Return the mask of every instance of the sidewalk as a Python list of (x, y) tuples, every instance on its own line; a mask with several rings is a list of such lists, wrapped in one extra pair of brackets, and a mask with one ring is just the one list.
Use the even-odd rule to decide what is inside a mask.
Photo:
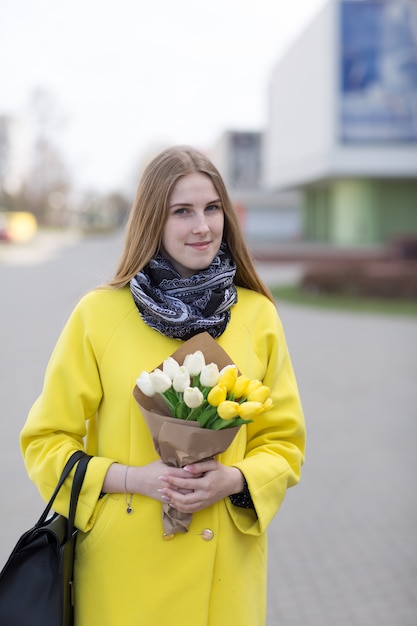
[(40, 229), (36, 234), (33, 239), (21, 244), (0, 242), (0, 266), (5, 265), (21, 266), (38, 264), (47, 261), (56, 255), (62, 252), (67, 247), (75, 245), (82, 237), (80, 232), (73, 230), (44, 230)]
[(416, 487), (417, 463), (415, 451), (417, 436), (417, 320), (412, 319), (323, 311), (278, 304), (297, 377), (307, 422), (307, 452), (302, 481), (291, 490), (269, 530), (269, 579), (268, 626), (415, 626), (417, 622), (417, 508)]
[[(415, 626), (417, 622), (417, 501), (416, 494), (417, 458), (414, 446), (417, 439), (417, 319), (326, 311), (278, 303), (304, 406), (308, 433), (306, 462), (300, 484), (289, 491), (286, 500), (269, 528), (268, 626)], [(41, 388), (44, 366), (69, 309), (82, 291), (99, 283), (115, 264), (123, 236), (119, 234), (101, 238), (42, 240), (28, 247), (28, 253), (15, 260), (0, 246), (0, 277), (5, 305), (0, 310), (2, 347), (0, 397), (3, 418), (0, 422), (0, 441), (2, 509), (1, 563), (5, 559), (20, 534), (35, 522), (41, 510), (40, 498), (27, 477), (18, 448), (18, 434), (29, 408)], [(300, 270), (299, 262), (274, 263), (265, 261), (256, 265), (267, 284), (291, 282)]]

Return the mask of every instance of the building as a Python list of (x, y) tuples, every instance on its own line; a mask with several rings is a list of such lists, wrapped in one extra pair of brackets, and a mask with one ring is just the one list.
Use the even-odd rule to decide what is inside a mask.
[(340, 246), (384, 244), (395, 236), (413, 233), (417, 235), (417, 3), (411, 0), (330, 0), (275, 68), (270, 83), (268, 119), (264, 147), (264, 185), (271, 190), (295, 189), (302, 192), (304, 211), (304, 238), (310, 241), (325, 242)]
[(30, 156), (30, 147), (27, 126), (23, 119), (4, 115), (0, 115), (0, 192), (12, 195), (19, 193), (28, 177)]
[(226, 131), (210, 151), (209, 156), (221, 173), (240, 218), (247, 239), (253, 241), (290, 241), (300, 238), (302, 225), (300, 194), (295, 191), (285, 191), (265, 190), (262, 185), (263, 160), (263, 133), (256, 131)]

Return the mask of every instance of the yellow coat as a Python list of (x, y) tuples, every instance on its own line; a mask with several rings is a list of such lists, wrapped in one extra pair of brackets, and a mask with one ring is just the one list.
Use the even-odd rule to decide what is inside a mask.
[[(76, 562), (76, 626), (262, 626), (265, 622), (266, 605), (267, 527), (281, 505), (287, 488), (298, 482), (303, 459), (305, 435), (303, 413), (282, 327), (275, 306), (261, 294), (238, 288), (238, 302), (232, 309), (231, 321), (218, 341), (245, 376), (260, 379), (271, 388), (275, 407), (258, 417), (254, 423), (241, 428), (229, 449), (218, 458), (222, 463), (239, 467), (246, 477), (256, 511), (235, 507), (227, 498), (194, 515), (188, 533), (176, 535), (170, 542), (162, 539), (161, 503), (139, 494), (133, 497), (133, 514), (127, 515), (124, 494), (99, 496), (105, 475), (112, 462), (141, 466), (157, 459), (149, 433), (132, 393), (136, 379), (142, 370), (151, 370), (177, 349), (179, 340), (166, 338), (142, 322), (128, 288), (120, 290), (100, 289), (85, 296), (76, 307), (65, 327), (52, 355), (46, 372), (44, 389), (32, 408), (21, 434), (21, 447), (30, 478), (36, 483), (44, 499), (49, 498), (67, 458), (86, 441), (86, 450), (94, 456), (89, 465), (77, 512), (76, 524), (81, 531), (78, 536)], [(56, 509), (64, 514), (68, 509), (68, 490), (67, 485), (56, 503)]]

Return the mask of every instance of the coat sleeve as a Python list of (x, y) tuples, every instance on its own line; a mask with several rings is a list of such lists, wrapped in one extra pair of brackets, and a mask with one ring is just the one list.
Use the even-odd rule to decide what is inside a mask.
[[(49, 500), (56, 485), (65, 463), (75, 450), (84, 448), (84, 440), (89, 419), (95, 416), (102, 398), (102, 391), (98, 361), (100, 357), (95, 350), (88, 332), (84, 311), (85, 307), (78, 305), (65, 326), (57, 343), (47, 366), (42, 393), (32, 407), (20, 436), (21, 449), (30, 479), (35, 483), (45, 501)], [(94, 456), (89, 463), (78, 505), (75, 523), (78, 528), (84, 531), (89, 530), (93, 525), (99, 505), (98, 501), (103, 481), (109, 467), (114, 461), (106, 458)], [(71, 480), (67, 480), (55, 501), (54, 510), (64, 515), (68, 514)]]
[(283, 501), (288, 488), (297, 484), (300, 479), (305, 450), (305, 422), (297, 384), (281, 321), (274, 307), (272, 312), (269, 306), (268, 320), (259, 316), (259, 323), (252, 333), (256, 358), (265, 363), (263, 383), (269, 387), (274, 404), (273, 408), (259, 416), (247, 428), (247, 440), (245, 458), (232, 464), (241, 470), (246, 479), (255, 509), (244, 509), (234, 506), (227, 498), (226, 505), (236, 525), (242, 532), (255, 535), (264, 532), (278, 510)]

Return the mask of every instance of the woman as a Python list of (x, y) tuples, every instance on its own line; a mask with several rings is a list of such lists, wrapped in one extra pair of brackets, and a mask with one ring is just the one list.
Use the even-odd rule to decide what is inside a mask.
[[(305, 432), (301, 405), (281, 323), (269, 291), (258, 277), (243, 239), (233, 207), (219, 173), (205, 156), (188, 147), (177, 147), (164, 151), (152, 161), (143, 174), (128, 224), (125, 245), (115, 277), (104, 287), (83, 296), (66, 325), (48, 364), (43, 392), (32, 408), (20, 439), (27, 470), (45, 499), (49, 498), (66, 460), (74, 450), (85, 447), (92, 456), (80, 498), (76, 521), (79, 532), (75, 568), (76, 592), (76, 626), (128, 626), (262, 626), (266, 619), (266, 530), (284, 498), (287, 488), (298, 482), (303, 461)], [(175, 351), (180, 342), (205, 330), (211, 334), (247, 378), (260, 380), (271, 389), (274, 407), (240, 429), (231, 446), (216, 459), (178, 469), (164, 465), (155, 452), (149, 431), (131, 392), (141, 371), (150, 371)], [(161, 504), (164, 500), (193, 518), (188, 531), (166, 542), (162, 529)], [(68, 510), (69, 485), (55, 504), (59, 513)]]

